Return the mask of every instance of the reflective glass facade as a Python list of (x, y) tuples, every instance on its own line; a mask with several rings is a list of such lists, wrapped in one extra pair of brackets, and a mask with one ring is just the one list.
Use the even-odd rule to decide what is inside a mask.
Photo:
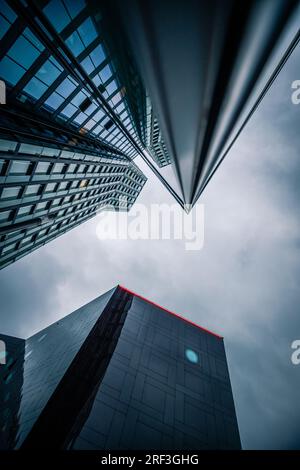
[[(19, 390), (19, 399), (9, 411), (16, 421), (14, 443), (10, 442), (10, 447), (26, 448), (111, 449), (172, 449), (176, 450), (193, 449), (240, 449), (240, 439), (225, 354), (223, 339), (132, 293), (119, 286), (25, 341), (25, 350), (20, 350), (16, 356), (22, 368), (12, 369), (11, 383), (16, 380), (15, 388)], [(8, 386), (1, 378), (1, 393), (5, 393)]]

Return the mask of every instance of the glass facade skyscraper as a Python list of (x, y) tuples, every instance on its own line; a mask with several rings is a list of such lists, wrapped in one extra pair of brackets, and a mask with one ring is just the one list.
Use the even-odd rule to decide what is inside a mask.
[[(0, 76), (6, 84), (6, 104), (0, 106), (0, 269), (97, 214), (101, 210), (130, 210), (147, 179), (132, 160), (137, 153), (132, 143), (120, 130), (112, 118), (117, 117), (131, 137), (134, 143), (138, 138), (129, 109), (124, 86), (120, 82), (112, 56), (103, 42), (101, 16), (93, 13), (84, 2), (79, 0), (64, 2), (53, 0), (38, 3), (48, 24), (44, 29), (40, 26), (29, 2), (25, 6), (20, 2), (0, 2), (1, 33), (0, 40)], [(68, 50), (69, 56), (56, 43), (58, 37)]]
[[(124, 209), (130, 209), (147, 179), (133, 162), (136, 156), (141, 157), (181, 206), (188, 212), (196, 201), (235, 140), (242, 116), (247, 116), (248, 102), (255, 102), (252, 91), (261, 89), (259, 79), (279, 37), (296, 5), (296, 0), (279, 0), (275, 2), (248, 2), (244, 9), (234, 2), (219, 0), (210, 3), (193, 0), (186, 2), (170, 0), (146, 2), (122, 0), (97, 2), (89, 0), (1, 0), (0, 5), (0, 78), (6, 89), (6, 104), (0, 104), (0, 268), (4, 266), (91, 217), (101, 208), (116, 206), (116, 198), (122, 195), (129, 199)], [(178, 183), (174, 186), (167, 181), (163, 167), (171, 164)], [(281, 62), (264, 88), (266, 92), (281, 67)], [(257, 28), (264, 32), (259, 42), (254, 34), (247, 33)]]
[(239, 449), (241, 446), (225, 352), (223, 338), (190, 322), (183, 318), (129, 291), (125, 288), (118, 286), (26, 340), (0, 336), (7, 345), (7, 364), (0, 367), (1, 393), (4, 405), (0, 420), (2, 435), (1, 448), (40, 449), (44, 448), (63, 449), (172, 449), (176, 450), (193, 449)]

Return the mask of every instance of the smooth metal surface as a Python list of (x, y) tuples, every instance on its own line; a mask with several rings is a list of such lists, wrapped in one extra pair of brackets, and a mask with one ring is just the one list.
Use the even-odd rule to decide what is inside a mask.
[(217, 0), (204, 1), (194, 0), (154, 0), (150, 1), (132, 0), (114, 0), (113, 4), (116, 12), (122, 21), (123, 29), (131, 44), (132, 51), (144, 82), (149, 93), (167, 145), (185, 204), (194, 204), (221, 158), (224, 150), (253, 91), (259, 82), (263, 70), (293, 10), (299, 2), (295, 0), (255, 0), (251, 1)]

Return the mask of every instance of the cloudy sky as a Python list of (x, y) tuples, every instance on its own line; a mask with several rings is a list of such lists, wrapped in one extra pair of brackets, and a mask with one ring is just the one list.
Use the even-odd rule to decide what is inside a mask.
[[(23, 337), (27, 337), (79, 307), (119, 283), (140, 294), (224, 336), (243, 447), (248, 448), (272, 448), (285, 449), (300, 448), (300, 367), (291, 363), (291, 342), (300, 338), (299, 306), (300, 302), (300, 142), (299, 135), (300, 107), (291, 103), (291, 82), (300, 78), (300, 47), (293, 55), (274, 86), (207, 188), (200, 202), (205, 208), (205, 241), (202, 251), (186, 251), (184, 242), (176, 240), (151, 241), (99, 240), (95, 232), (99, 221), (95, 218), (8, 267), (0, 272), (1, 333)], [(148, 206), (154, 202), (173, 203), (171, 197), (155, 178), (146, 170), (149, 179), (138, 201)]]

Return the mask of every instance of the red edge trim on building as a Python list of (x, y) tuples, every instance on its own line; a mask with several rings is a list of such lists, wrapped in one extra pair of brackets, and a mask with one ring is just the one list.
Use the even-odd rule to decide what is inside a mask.
[(130, 290), (123, 286), (119, 285), (117, 286), (124, 291), (125, 291), (146, 302), (154, 306), (159, 308), (164, 311), (188, 323), (218, 338), (219, 339), (223, 339), (223, 337), (203, 327), (180, 315), (169, 310), (150, 300)]

